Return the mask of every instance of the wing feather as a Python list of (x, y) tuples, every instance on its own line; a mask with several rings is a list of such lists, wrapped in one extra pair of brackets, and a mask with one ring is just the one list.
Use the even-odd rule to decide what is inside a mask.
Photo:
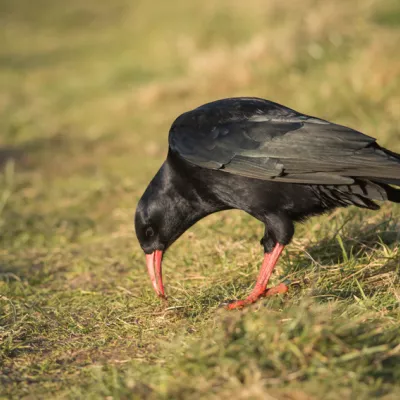
[(386, 181), (400, 181), (400, 160), (399, 156), (378, 146), (375, 139), (352, 129), (323, 120), (301, 114), (295, 111), (266, 100), (250, 98), (222, 100), (205, 105), (180, 116), (171, 127), (169, 139), (171, 149), (189, 162), (204, 168), (222, 170), (226, 172), (258, 179), (300, 183), (345, 185), (353, 183), (356, 177), (382, 178)]

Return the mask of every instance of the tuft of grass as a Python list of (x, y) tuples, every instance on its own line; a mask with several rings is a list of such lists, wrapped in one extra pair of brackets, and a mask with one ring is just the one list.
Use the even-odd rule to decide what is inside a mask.
[(397, 399), (400, 388), (400, 328), (399, 205), (385, 203), (378, 213), (352, 208), (312, 219), (297, 226), (295, 239), (284, 253), (272, 282), (290, 281), (289, 294), (264, 300), (242, 311), (228, 312), (218, 306), (225, 300), (245, 297), (253, 285), (263, 252), (258, 243), (264, 228), (249, 216), (234, 210), (207, 217), (187, 232), (167, 253), (164, 264), (168, 303), (160, 302), (154, 295), (145, 272), (144, 259), (133, 232), (133, 215), (136, 203), (166, 155), (168, 127), (178, 114), (216, 98), (246, 95), (270, 98), (303, 112), (345, 124), (378, 138), (380, 143), (400, 153), (399, 129), (400, 58), (397, 2), (328, 0), (292, 2), (249, 0), (145, 2), (93, 0), (68, 2), (20, 0), (0, 3), (1, 42), (0, 51), (0, 345), (0, 398), (220, 399), (228, 397), (238, 399)]

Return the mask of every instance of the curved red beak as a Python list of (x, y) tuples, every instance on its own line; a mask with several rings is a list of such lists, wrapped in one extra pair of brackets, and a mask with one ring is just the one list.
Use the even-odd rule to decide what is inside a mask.
[(163, 254), (162, 250), (156, 250), (150, 254), (146, 254), (146, 258), (147, 268), (153, 287), (158, 296), (163, 298), (167, 297), (165, 295), (163, 283), (162, 278), (162, 258)]

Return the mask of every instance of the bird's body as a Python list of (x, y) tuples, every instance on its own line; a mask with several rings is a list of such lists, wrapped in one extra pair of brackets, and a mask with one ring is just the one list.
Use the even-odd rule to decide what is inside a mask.
[(375, 139), (354, 130), (302, 114), (273, 102), (255, 98), (232, 98), (209, 103), (178, 117), (171, 127), (169, 139), (170, 148), (167, 159), (150, 184), (139, 203), (135, 218), (137, 236), (147, 256), (149, 272), (156, 292), (163, 297), (164, 293), (161, 276), (161, 255), (183, 232), (200, 219), (212, 213), (229, 209), (241, 209), (265, 224), (265, 234), (261, 241), (265, 253), (264, 262), (255, 288), (247, 300), (234, 303), (231, 308), (251, 303), (266, 292), (266, 285), (273, 268), (284, 246), (290, 242), (294, 233), (294, 222), (340, 207), (352, 205), (372, 209), (380, 208), (373, 200), (400, 202), (400, 193), (389, 184), (400, 184), (400, 156), (377, 145)]

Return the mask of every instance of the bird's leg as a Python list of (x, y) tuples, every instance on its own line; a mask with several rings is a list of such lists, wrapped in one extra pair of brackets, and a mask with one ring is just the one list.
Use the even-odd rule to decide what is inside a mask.
[(285, 284), (281, 284), (276, 287), (270, 289), (266, 289), (269, 280), (275, 266), (285, 246), (277, 243), (271, 253), (266, 253), (259, 273), (255, 287), (247, 298), (243, 300), (239, 300), (232, 303), (226, 307), (230, 310), (243, 307), (247, 305), (255, 302), (261, 297), (268, 296), (281, 293), (284, 293), (288, 290)]

